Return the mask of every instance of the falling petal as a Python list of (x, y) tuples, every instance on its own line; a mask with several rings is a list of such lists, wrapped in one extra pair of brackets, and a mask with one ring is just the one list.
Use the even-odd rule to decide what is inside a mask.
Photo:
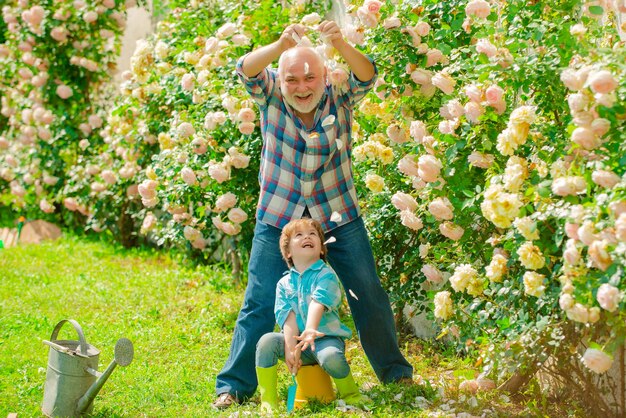
[(351, 289), (348, 289), (349, 294), (354, 298), (354, 299), (359, 300), (358, 298)]
[(342, 140), (341, 139), (337, 139), (336, 142), (337, 149), (340, 150), (343, 148), (344, 144)]
[(335, 211), (331, 214), (331, 216), (330, 220), (333, 222), (338, 223), (342, 221), (342, 215)]
[(309, 139), (314, 140), (319, 138), (320, 137), (319, 133), (315, 132), (313, 132), (308, 135), (308, 137)]
[(309, 72), (309, 66), (308, 62), (305, 62), (304, 65), (304, 70), (305, 74), (308, 74)]
[(336, 242), (336, 238), (333, 236), (329, 237), (324, 243), (324, 245)]
[(329, 115), (324, 119), (322, 123), (322, 127), (326, 127), (332, 125), (335, 121), (335, 116), (333, 115)]
[(293, 40), (298, 44), (300, 44), (301, 40), (300, 36), (297, 33), (293, 32), (292, 35)]

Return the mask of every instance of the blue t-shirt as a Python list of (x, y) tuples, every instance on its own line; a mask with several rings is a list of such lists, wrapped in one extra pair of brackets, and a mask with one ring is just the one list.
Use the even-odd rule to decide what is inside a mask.
[(342, 299), (341, 287), (336, 274), (324, 261), (320, 259), (303, 272), (299, 272), (294, 268), (278, 282), (276, 293), (275, 310), (276, 321), (282, 330), (290, 310), (295, 313), (298, 328), (300, 333), (305, 329), (310, 301), (315, 300), (326, 308), (321, 318), (318, 330), (328, 336), (334, 336), (344, 338), (350, 338), (352, 334), (349, 328), (341, 323), (338, 312)]

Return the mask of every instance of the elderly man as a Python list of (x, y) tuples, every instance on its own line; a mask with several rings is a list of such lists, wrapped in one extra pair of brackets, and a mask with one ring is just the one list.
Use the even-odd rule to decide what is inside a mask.
[[(236, 71), (260, 109), (263, 144), (260, 172), (260, 191), (252, 249), (250, 256), (248, 282), (243, 304), (236, 324), (229, 357), (216, 382), (217, 399), (213, 405), (221, 409), (246, 400), (254, 394), (257, 384), (255, 372), (255, 349), (260, 336), (273, 330), (275, 324), (273, 312), (276, 284), (288, 268), (281, 256), (279, 242), (281, 230), (290, 220), (308, 216), (320, 221), (328, 237), (334, 237), (336, 241), (328, 244), (328, 260), (343, 284), (361, 343), (378, 378), (384, 383), (400, 381), (411, 382), (413, 369), (400, 352), (390, 303), (377, 275), (368, 236), (361, 217), (352, 175), (351, 158), (351, 132), (353, 107), (374, 85), (377, 69), (369, 59), (346, 42), (337, 23), (326, 21), (318, 25), (319, 34), (336, 49), (352, 70), (346, 88), (338, 89), (328, 84), (327, 70), (321, 57), (311, 48), (299, 46), (297, 41), (304, 36), (305, 28), (298, 24), (287, 26), (278, 41), (249, 53), (239, 60)], [(279, 58), (278, 73), (268, 66)]]

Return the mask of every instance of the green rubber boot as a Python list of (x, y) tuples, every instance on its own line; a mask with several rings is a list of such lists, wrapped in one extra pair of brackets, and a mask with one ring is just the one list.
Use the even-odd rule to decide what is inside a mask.
[(268, 368), (256, 367), (256, 371), (261, 399), (261, 407), (264, 412), (271, 413), (278, 409), (277, 381), (277, 365)]
[(361, 394), (357, 385), (355, 382), (351, 373), (350, 373), (344, 378), (333, 378), (338, 391), (338, 398), (343, 400), (348, 405), (355, 406), (363, 409), (367, 405), (371, 402), (370, 398)]

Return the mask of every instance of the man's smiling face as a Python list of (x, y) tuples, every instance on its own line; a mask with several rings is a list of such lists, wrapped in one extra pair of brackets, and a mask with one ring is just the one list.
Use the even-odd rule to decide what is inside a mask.
[(315, 111), (325, 91), (325, 87), (326, 69), (320, 57), (316, 52), (309, 48), (302, 47), (293, 49), (285, 52), (279, 63), (280, 87), (283, 96), (286, 102), (298, 112), (307, 114)]

